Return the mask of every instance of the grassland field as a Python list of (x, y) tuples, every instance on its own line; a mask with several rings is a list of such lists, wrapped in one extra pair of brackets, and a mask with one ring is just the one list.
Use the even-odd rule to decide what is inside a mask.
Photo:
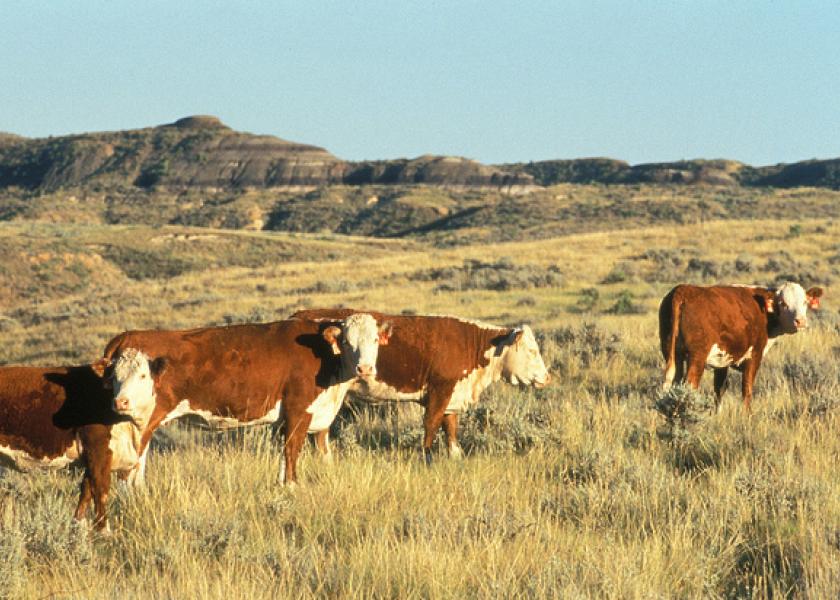
[[(499, 382), (461, 420), (464, 461), (448, 461), (442, 443), (431, 469), (419, 461), (422, 409), (413, 405), (368, 406), (352, 400), (334, 425), (335, 464), (321, 462), (311, 447), (300, 460), (301, 485), (291, 490), (279, 484), (280, 446), (269, 427), (219, 434), (177, 425), (160, 430), (149, 459), (146, 490), (130, 491), (115, 483), (110, 508), (113, 534), (100, 537), (71, 521), (80, 471), (0, 472), (0, 598), (524, 597), (531, 598), (840, 598), (840, 314), (833, 284), (840, 276), (840, 205), (834, 192), (768, 192), (768, 211), (675, 221), (628, 212), (582, 218), (585, 228), (532, 214), (520, 218), (529, 233), (513, 235), (501, 217), (422, 235), (367, 237), (328, 232), (253, 231), (159, 223), (115, 223), (21, 210), (0, 226), (0, 364), (74, 364), (96, 359), (112, 335), (129, 328), (173, 328), (280, 319), (303, 307), (349, 306), (398, 313), (452, 314), (507, 325), (532, 324), (555, 382), (544, 390), (518, 389)], [(783, 339), (762, 363), (751, 415), (740, 405), (737, 373), (718, 414), (702, 410), (706, 397), (688, 394), (683, 412), (667, 411), (658, 391), (661, 375), (656, 313), (660, 298), (677, 282), (770, 283), (788, 278), (826, 288), (823, 306), (806, 331)], [(608, 203), (613, 187), (563, 186), (553, 191), (562, 204), (576, 193), (595, 205)], [(703, 194), (670, 192), (668, 201), (705, 216)], [(806, 198), (800, 212), (785, 203)]]

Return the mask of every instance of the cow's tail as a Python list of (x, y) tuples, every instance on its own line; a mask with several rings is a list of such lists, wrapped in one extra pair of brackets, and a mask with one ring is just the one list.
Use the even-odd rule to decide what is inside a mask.
[(680, 315), (683, 302), (681, 295), (677, 293), (678, 288), (674, 288), (665, 298), (660, 306), (659, 321), (661, 349), (666, 362), (664, 373), (663, 389), (668, 390), (673, 383), (677, 370), (677, 363), (676, 348), (679, 331)]

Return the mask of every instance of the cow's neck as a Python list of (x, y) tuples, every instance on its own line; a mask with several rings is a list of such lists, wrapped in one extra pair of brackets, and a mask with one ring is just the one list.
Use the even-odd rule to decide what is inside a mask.
[(477, 367), (478, 377), (482, 391), (491, 384), (498, 381), (502, 378), (503, 370), (503, 360), (510, 347), (499, 342), (493, 343), (493, 339), (500, 337), (496, 335), (488, 341), (491, 347), (484, 352), (484, 358), (488, 361), (486, 366), (481, 366)]
[(774, 339), (784, 334), (785, 334), (781, 326), (779, 319), (777, 315), (773, 313), (767, 315), (767, 333), (769, 339)]

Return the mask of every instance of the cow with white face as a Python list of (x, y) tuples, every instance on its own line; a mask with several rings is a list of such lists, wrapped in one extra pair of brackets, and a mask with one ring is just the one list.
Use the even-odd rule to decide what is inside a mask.
[(293, 319), (271, 323), (204, 328), (186, 331), (136, 331), (123, 333), (110, 342), (104, 356), (113, 360), (110, 378), (116, 411), (132, 418), (142, 430), (142, 455), (135, 483), (141, 482), (149, 438), (157, 427), (179, 417), (192, 415), (212, 427), (228, 428), (255, 424), (280, 423), (286, 438), (284, 480), (295, 481), (295, 464), (307, 432), (316, 433), (328, 429), (341, 406), (347, 392), (357, 379), (375, 376), (379, 344), (387, 342), (391, 325), (379, 326), (371, 315), (359, 314), (347, 319), (328, 322)]
[(822, 292), (821, 288), (811, 288), (806, 292), (800, 284), (793, 282), (784, 282), (774, 293), (772, 306), (768, 305), (769, 312), (776, 312), (780, 333), (793, 334), (807, 327), (807, 309), (818, 309)]
[[(462, 451), (457, 441), (458, 416), (478, 401), (483, 391), (493, 383), (500, 380), (537, 388), (545, 387), (551, 379), (541, 356), (532, 330), (526, 324), (519, 328), (501, 327), (455, 317), (411, 315), (390, 315), (365, 310), (379, 321), (393, 323), (395, 332), (379, 353), (376, 377), (357, 382), (352, 391), (360, 396), (375, 401), (415, 401), (425, 406), (423, 450), (426, 463), (431, 462), (431, 448), (438, 430), (443, 427), (447, 437), (447, 446), (450, 457), (461, 457)], [(351, 309), (317, 309), (300, 311), (294, 317), (327, 320), (347, 318), (358, 311)], [(323, 450), (326, 445), (319, 438), (318, 445)]]
[(371, 315), (363, 313), (357, 313), (347, 317), (343, 322), (343, 332), (341, 327), (334, 325), (329, 326), (324, 332), (325, 339), (330, 343), (334, 353), (341, 356), (342, 373), (348, 378), (354, 376), (365, 378), (376, 377), (376, 362), (378, 354), (378, 346), (388, 344), (392, 327), (390, 321), (378, 326), (375, 319)]
[(551, 379), (540, 352), (539, 347), (532, 330), (528, 325), (524, 325), (519, 329), (515, 330), (511, 335), (511, 343), (502, 347), (501, 366), (501, 376), (514, 385), (533, 386), (537, 388), (542, 388), (549, 383)]
[(742, 372), (742, 396), (746, 409), (750, 408), (755, 378), (764, 355), (781, 336), (795, 333), (807, 327), (807, 309), (818, 309), (824, 291), (817, 286), (806, 291), (797, 282), (786, 282), (774, 289), (755, 286), (733, 285), (699, 286), (679, 285), (671, 290), (662, 300), (659, 311), (659, 329), (661, 350), (666, 362), (664, 373), (663, 388), (667, 390), (672, 384), (684, 382), (698, 390), (704, 369), (709, 368), (714, 371), (714, 388), (718, 405), (727, 385), (728, 368), (733, 368)]
[(155, 380), (162, 375), (166, 368), (167, 358), (161, 357), (152, 360), (143, 352), (134, 348), (127, 348), (112, 358), (112, 363), (105, 383), (111, 387), (113, 395), (113, 408), (116, 413), (129, 417), (142, 429), (147, 424), (155, 408)]

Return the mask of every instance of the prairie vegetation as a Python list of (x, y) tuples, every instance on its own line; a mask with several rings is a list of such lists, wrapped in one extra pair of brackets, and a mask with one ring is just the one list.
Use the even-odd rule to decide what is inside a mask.
[[(432, 597), (837, 597), (840, 593), (840, 439), (840, 319), (832, 285), (840, 276), (840, 225), (836, 193), (810, 190), (775, 192), (568, 185), (524, 197), (491, 199), (421, 188), (401, 204), (450, 221), (392, 239), (390, 230), (365, 230), (371, 237), (342, 236), (323, 226), (298, 233), (197, 227), (166, 223), (110, 224), (92, 211), (90, 220), (23, 218), (0, 224), (0, 362), (50, 365), (90, 361), (121, 329), (145, 327), (176, 328), (281, 318), (300, 308), (343, 305), (399, 313), (450, 313), (507, 325), (531, 323), (556, 381), (543, 391), (521, 390), (499, 383), (460, 421), (465, 460), (448, 462), (442, 447), (431, 469), (420, 462), (421, 412), (415, 405), (375, 406), (351, 403), (334, 425), (335, 465), (324, 464), (311, 447), (300, 461), (301, 485), (291, 490), (278, 485), (281, 455), (269, 427), (219, 435), (177, 425), (161, 430), (150, 457), (147, 489), (131, 493), (116, 485), (111, 508), (113, 534), (101, 538), (70, 522), (79, 472), (0, 473), (0, 597)], [(785, 338), (771, 350), (758, 376), (753, 413), (746, 415), (734, 391), (726, 394), (720, 414), (709, 412), (710, 375), (699, 395), (678, 388), (663, 397), (655, 311), (661, 298), (677, 281), (771, 283), (784, 277), (827, 288), (823, 308), (806, 332)], [(339, 207), (387, 205), (362, 195), (334, 203)], [(321, 203), (336, 188), (305, 201)]]

